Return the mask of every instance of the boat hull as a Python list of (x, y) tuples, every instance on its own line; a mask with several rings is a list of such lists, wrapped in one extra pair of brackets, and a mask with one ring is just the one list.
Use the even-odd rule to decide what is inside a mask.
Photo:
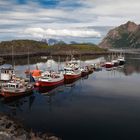
[(17, 97), (27, 95), (32, 93), (34, 91), (31, 89), (25, 92), (15, 92), (7, 91), (3, 91), (2, 90), (1, 95), (6, 98), (11, 97)]
[(72, 80), (77, 79), (81, 77), (81, 73), (79, 74), (74, 74), (76, 75), (72, 74), (64, 74), (64, 79), (67, 80)]
[(63, 83), (64, 81), (64, 79), (54, 82), (40, 81), (36, 82), (36, 86), (41, 86), (48, 87), (52, 87), (57, 86)]
[(84, 71), (82, 72), (81, 73), (81, 77), (84, 77), (88, 75), (90, 73), (88, 71)]
[(120, 59), (119, 64), (120, 65), (124, 65), (125, 63), (125, 61), (121, 61)]
[(113, 66), (113, 64), (111, 63), (106, 63), (105, 66), (107, 68), (112, 68)]

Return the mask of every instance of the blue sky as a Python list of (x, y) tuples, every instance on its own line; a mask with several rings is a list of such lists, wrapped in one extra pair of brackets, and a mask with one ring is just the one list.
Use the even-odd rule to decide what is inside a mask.
[(140, 8), (140, 0), (118, 0), (114, 2), (113, 0), (0, 0), (0, 41), (6, 40), (19, 39), (34, 39), (39, 40), (43, 38), (54, 38), (65, 41), (70, 42), (70, 41), (89, 42), (97, 43), (101, 40), (111, 27), (117, 26), (124, 23), (128, 21), (133, 21), (139, 24), (140, 22), (139, 10)]

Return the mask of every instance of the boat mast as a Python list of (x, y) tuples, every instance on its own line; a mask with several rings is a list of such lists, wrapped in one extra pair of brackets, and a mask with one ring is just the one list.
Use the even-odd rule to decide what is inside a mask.
[(28, 47), (28, 60), (27, 58), (28, 69), (30, 72), (30, 68), (29, 59), (29, 45)]
[(14, 69), (14, 59), (13, 48), (13, 44), (12, 46), (12, 66)]
[(27, 61), (29, 74), (29, 82), (31, 82), (31, 77), (30, 68), (29, 55), (29, 45), (28, 47), (28, 57)]
[(80, 54), (80, 69), (81, 67), (81, 52)]
[(58, 71), (59, 73), (60, 63), (60, 55), (58, 58)]

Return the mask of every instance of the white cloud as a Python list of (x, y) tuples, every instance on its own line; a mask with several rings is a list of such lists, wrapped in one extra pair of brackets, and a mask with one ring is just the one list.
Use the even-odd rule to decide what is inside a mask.
[(24, 32), (24, 33), (32, 35), (36, 37), (42, 37), (46, 36), (53, 37), (57, 36), (57, 37), (61, 36), (59, 37), (63, 36), (66, 37), (64, 36), (79, 37), (101, 37), (101, 34), (98, 32), (93, 30), (77, 29), (52, 29), (48, 28), (50, 29), (36, 28), (27, 28)]
[[(0, 33), (7, 33), (6, 38), (8, 35), (8, 29), (12, 34), (12, 30), (15, 37), (24, 36), (26, 37), (27, 33), (31, 36), (38, 37), (40, 38), (45, 35), (52, 36), (59, 36), (64, 37), (62, 36), (80, 37), (84, 38), (85, 37), (100, 37), (99, 31), (87, 30), (86, 27), (91, 26), (117, 26), (126, 22), (130, 20), (140, 24), (139, 8), (140, 9), (140, 0), (116, 0), (115, 2), (112, 0), (75, 0), (77, 1), (71, 0), (61, 0), (59, 4), (55, 7), (51, 8), (45, 8), (35, 2), (28, 2), (27, 4), (19, 5), (14, 2), (7, 0), (2, 0), (0, 3)], [(76, 3), (80, 5), (77, 7), (66, 7), (72, 3)], [(0, 39), (3, 38), (3, 34), (0, 34)], [(76, 29), (81, 26), (81, 29)]]

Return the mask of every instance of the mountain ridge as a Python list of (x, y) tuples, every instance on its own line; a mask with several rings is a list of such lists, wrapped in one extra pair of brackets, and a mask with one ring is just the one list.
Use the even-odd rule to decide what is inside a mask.
[(140, 48), (140, 25), (137, 24), (133, 22), (129, 21), (128, 22), (119, 26), (115, 28), (110, 30), (105, 37), (101, 42), (100, 44), (99, 42), (99, 47), (104, 48)]

